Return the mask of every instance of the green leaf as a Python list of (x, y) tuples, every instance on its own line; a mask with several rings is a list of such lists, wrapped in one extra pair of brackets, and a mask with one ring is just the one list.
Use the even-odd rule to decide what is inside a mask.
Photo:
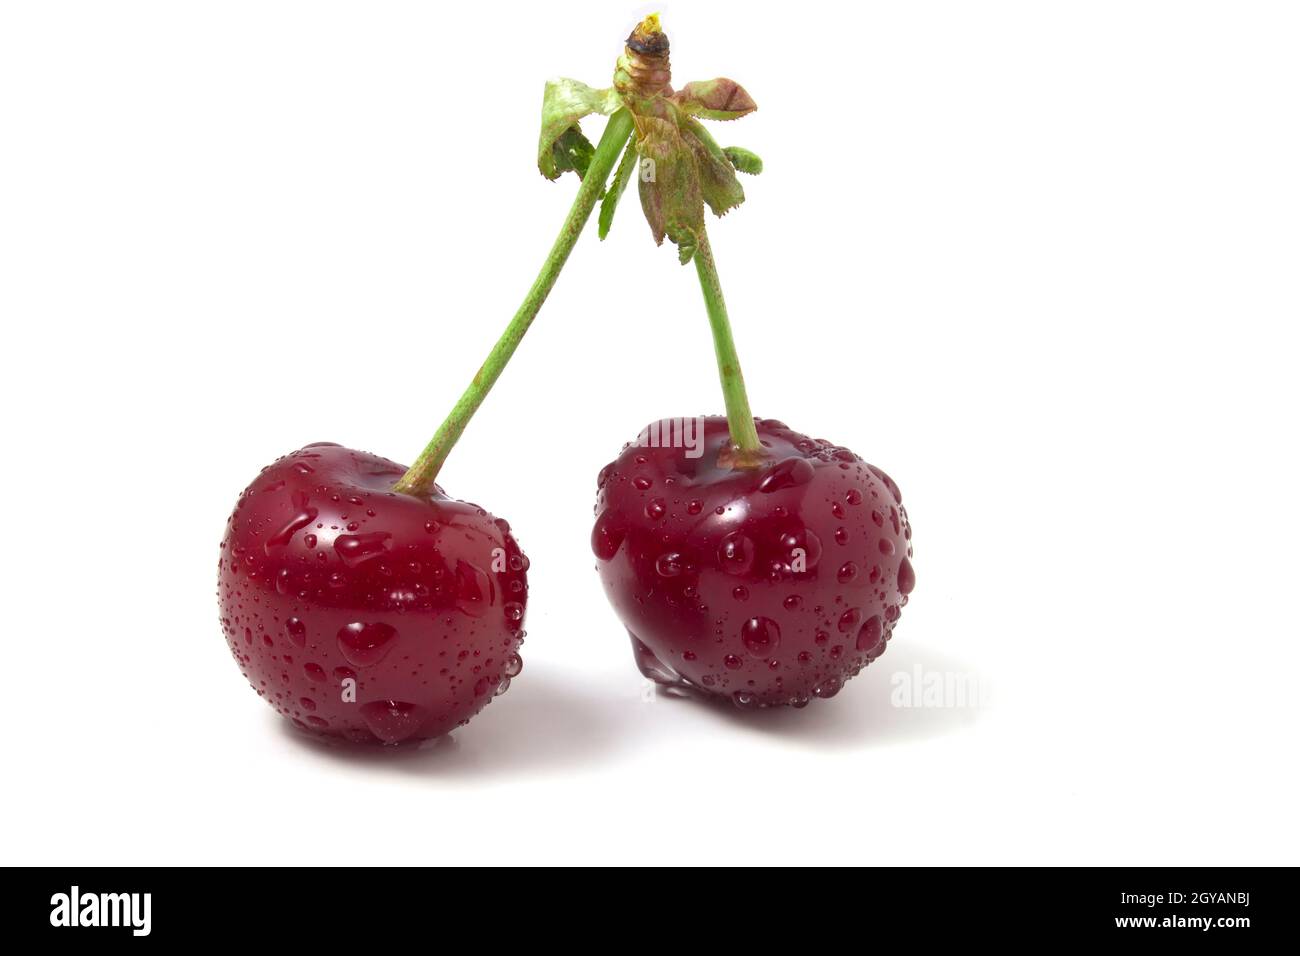
[(591, 143), (577, 125), (568, 128), (552, 146), (552, 165), (556, 177), (564, 172), (571, 170), (577, 172), (579, 178), (585, 178), (587, 168), (595, 151)]
[(746, 149), (732, 146), (724, 148), (724, 153), (738, 172), (753, 175), (761, 174), (763, 170), (763, 162), (758, 155)]
[(638, 157), (635, 140), (633, 137), (629, 141), (619, 165), (601, 204), (598, 221), (598, 238), (603, 241), (608, 234), (617, 205), (631, 177), (633, 170), (638, 166)]
[(687, 84), (672, 96), (672, 101), (683, 111), (690, 115), (713, 120), (729, 120), (738, 118), (756, 110), (757, 105), (745, 90), (733, 80), (722, 78), (706, 81), (694, 81)]
[[(618, 95), (613, 89), (596, 90), (576, 80), (559, 78), (548, 81), (545, 86), (538, 151), (538, 164), (540, 172), (552, 181), (569, 169), (578, 171), (579, 154), (585, 153), (588, 160), (592, 149), (584, 136), (580, 143), (573, 137), (582, 135), (577, 126), (579, 120), (592, 113), (611, 114), (622, 105)], [(570, 157), (569, 165), (565, 165), (565, 156)]]

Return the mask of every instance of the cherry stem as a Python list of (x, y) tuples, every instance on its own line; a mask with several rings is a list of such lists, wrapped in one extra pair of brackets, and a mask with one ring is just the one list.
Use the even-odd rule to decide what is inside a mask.
[(713, 254), (705, 230), (700, 227), (694, 259), (711, 327), (733, 449), (732, 464), (736, 467), (753, 467), (764, 457), (749, 402)]
[(471, 382), (419, 457), (394, 486), (393, 491), (419, 497), (428, 497), (447, 457), (511, 358), (553, 287), (592, 212), (633, 129), (633, 121), (627, 109), (620, 109), (611, 116), (589, 164), (569, 213), (551, 250), (521, 305)]

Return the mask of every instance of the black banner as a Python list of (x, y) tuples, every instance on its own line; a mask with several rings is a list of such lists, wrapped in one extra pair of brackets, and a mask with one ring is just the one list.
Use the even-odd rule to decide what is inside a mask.
[[(589, 943), (588, 917), (599, 913), (602, 924), (625, 915), (632, 942), (644, 939), (646, 919), (665, 928), (682, 917), (736, 915), (749, 931), (768, 941), (767, 918), (795, 935), (805, 919), (820, 924), (836, 910), (850, 923), (887, 930), (895, 950), (913, 935), (917, 944), (1057, 939), (1120, 941), (1182, 945), (1204, 942), (1233, 946), (1292, 936), (1294, 875), (1291, 869), (1162, 868), (1158, 869), (867, 869), (845, 874), (782, 869), (727, 877), (682, 875), (669, 883), (653, 876), (642, 889), (637, 873), (617, 877), (631, 882), (619, 908), (607, 886), (587, 889), (580, 871), (537, 885), (526, 877), (501, 880), (485, 873), (463, 878), (413, 869), (191, 869), (10, 869), (6, 878), (5, 925), (10, 934), (41, 941), (139, 947), (156, 940), (229, 944), (285, 940), (299, 946), (310, 941), (375, 945), (431, 932), (441, 941), (448, 930), (467, 932), (498, 925), (505, 915), (518, 933), (533, 925), (554, 933), (558, 921), (570, 925)], [(598, 935), (613, 947), (620, 941), (605, 928)]]

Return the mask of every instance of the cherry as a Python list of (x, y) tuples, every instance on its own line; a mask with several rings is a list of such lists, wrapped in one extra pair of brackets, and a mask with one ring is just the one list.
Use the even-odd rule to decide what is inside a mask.
[(222, 624), (231, 653), (255, 690), (299, 729), (364, 742), (394, 743), (437, 736), (465, 723), (505, 689), (520, 671), (528, 564), (505, 521), (472, 504), (447, 497), (437, 485), (426, 498), (393, 491), (406, 469), (382, 457), (320, 442), (296, 451), (264, 469), (237, 501), (221, 546), (219, 589)]
[[(910, 527), (899, 489), (888, 476), (847, 449), (801, 435), (778, 421), (760, 420), (754, 424), (767, 458), (761, 468), (737, 468), (728, 462), (732, 446), (726, 418), (709, 417), (697, 435), (691, 421), (665, 420), (650, 427), (600, 472), (592, 546), (606, 593), (629, 633), (637, 665), (645, 676), (663, 685), (730, 697), (739, 707), (805, 706), (812, 697), (832, 698), (850, 678), (883, 653), (914, 584)], [(686, 442), (669, 439), (685, 433)]]
[[(655, 422), (600, 474), (592, 545), (606, 592), (628, 630), (641, 673), (661, 684), (729, 697), (738, 707), (803, 706), (813, 697), (832, 697), (867, 664), (882, 654), (916, 580), (911, 563), (911, 532), (898, 488), (886, 474), (847, 450), (752, 415), (704, 215), (706, 204), (718, 217), (745, 200), (736, 172), (761, 173), (762, 161), (747, 149), (720, 148), (695, 117), (733, 120), (757, 108), (748, 93), (733, 81), (721, 78), (672, 90), (668, 42), (650, 16), (630, 36), (614, 82), (638, 122), (622, 168), (650, 168), (656, 175), (638, 184), (644, 212), (657, 242), (672, 240), (682, 263), (694, 262), (708, 315), (727, 417)], [(620, 187), (617, 178), (605, 201), (616, 202)]]
[[(611, 97), (548, 85), (539, 166), (550, 179), (572, 170), (583, 180), (558, 236), (518, 310), (430, 442), (408, 470), (384, 458), (326, 443), (310, 445), (266, 467), (238, 499), (222, 545), (218, 586), (222, 623), (232, 654), (256, 691), (300, 729), (367, 742), (392, 743), (441, 735), (475, 715), (519, 673), (529, 565), (505, 523), (475, 505), (449, 498), (435, 482), (446, 458), (510, 360), (555, 283), (631, 135), (634, 119)], [(590, 111), (612, 114), (598, 146), (592, 148), (575, 123)]]

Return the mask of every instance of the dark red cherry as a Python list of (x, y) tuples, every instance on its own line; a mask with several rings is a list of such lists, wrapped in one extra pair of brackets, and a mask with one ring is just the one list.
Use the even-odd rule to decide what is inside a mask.
[(646, 676), (660, 683), (727, 697), (740, 706), (804, 705), (813, 697), (833, 697), (851, 677), (883, 653), (914, 583), (910, 526), (898, 487), (888, 476), (847, 449), (802, 435), (773, 420), (756, 422), (766, 458), (761, 468), (732, 469), (723, 451), (731, 446), (725, 418), (702, 418), (702, 436), (670, 419), (650, 427), (600, 474), (592, 546), (607, 595), (631, 636), (636, 663)]
[(237, 501), (220, 548), (219, 593), (222, 625), (234, 659), (259, 695), (302, 730), (364, 742), (392, 743), (437, 736), (469, 721), (520, 672), (528, 563), (505, 523), (472, 504), (448, 498), (439, 487), (426, 500), (391, 491), (406, 469), (386, 459), (327, 443), (306, 446), (265, 468)]

